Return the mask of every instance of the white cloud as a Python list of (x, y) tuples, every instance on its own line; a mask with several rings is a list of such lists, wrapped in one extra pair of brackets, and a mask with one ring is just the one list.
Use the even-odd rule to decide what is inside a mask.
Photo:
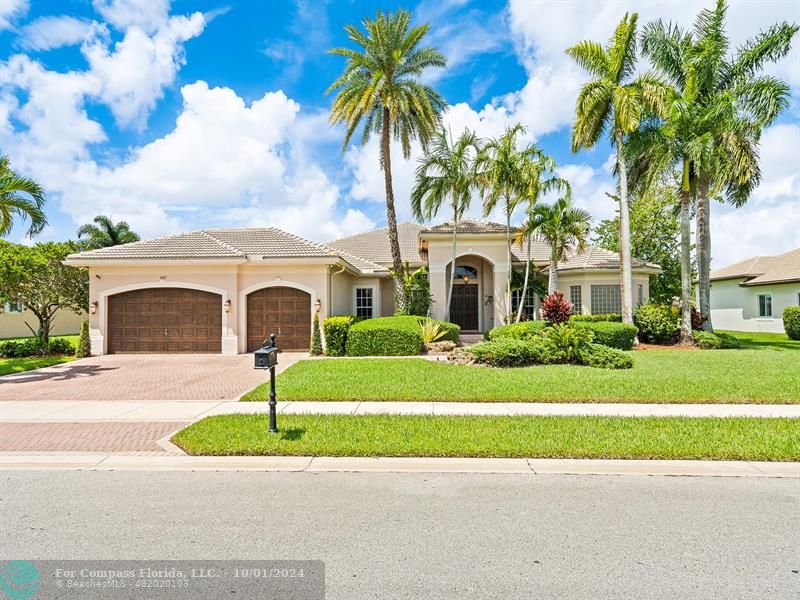
[(100, 13), (105, 20), (115, 28), (119, 30), (124, 30), (130, 27), (137, 27), (147, 32), (154, 32), (161, 28), (168, 18), (170, 0), (93, 0), (92, 4), (96, 11)]
[(13, 28), (13, 22), (27, 14), (29, 8), (29, 4), (28, 0), (2, 0), (0, 3), (0, 30)]
[(80, 19), (69, 16), (51, 16), (38, 18), (27, 25), (22, 29), (19, 44), (23, 49), (35, 51), (43, 51), (69, 45), (79, 44), (85, 40), (105, 32), (105, 27), (91, 20)]

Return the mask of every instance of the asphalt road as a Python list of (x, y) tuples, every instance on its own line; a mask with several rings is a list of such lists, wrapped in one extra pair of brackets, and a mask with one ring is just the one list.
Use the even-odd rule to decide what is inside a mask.
[(0, 473), (0, 557), (40, 559), (322, 559), (325, 563), (328, 598), (800, 598), (800, 480), (654, 477), (373, 474), (344, 473), (142, 472), (38, 472)]

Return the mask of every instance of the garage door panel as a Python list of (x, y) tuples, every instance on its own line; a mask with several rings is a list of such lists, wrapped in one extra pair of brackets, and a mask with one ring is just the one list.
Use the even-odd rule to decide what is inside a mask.
[(108, 349), (110, 353), (221, 353), (222, 306), (220, 295), (202, 291), (178, 288), (149, 288), (111, 296), (108, 301)]
[(311, 326), (311, 295), (301, 290), (287, 287), (269, 287), (249, 294), (247, 298), (247, 347), (248, 353), (260, 347), (272, 332), (278, 335), (277, 342), (280, 349), (292, 351), (306, 351), (310, 348)]

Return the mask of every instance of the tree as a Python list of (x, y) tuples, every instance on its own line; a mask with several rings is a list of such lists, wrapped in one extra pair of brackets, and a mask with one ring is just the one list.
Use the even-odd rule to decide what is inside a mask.
[[(678, 203), (676, 189), (673, 179), (668, 179), (641, 194), (634, 193), (630, 208), (630, 223), (632, 256), (660, 265), (662, 272), (651, 278), (649, 298), (652, 302), (670, 303), (681, 294), (679, 237), (680, 233), (680, 225), (676, 207)], [(592, 242), (598, 246), (614, 252), (619, 252), (619, 216), (600, 222), (593, 230)]]
[(559, 199), (551, 205), (541, 203), (534, 206), (527, 219), (516, 234), (516, 240), (519, 244), (524, 239), (532, 237), (547, 242), (551, 248), (549, 269), (548, 294), (552, 294), (558, 290), (558, 276), (557, 267), (558, 263), (566, 259), (568, 251), (574, 250), (579, 253), (585, 251), (591, 223), (591, 216), (587, 211), (573, 206), (570, 195)]
[(477, 136), (472, 132), (465, 130), (457, 140), (453, 141), (443, 128), (436, 135), (429, 151), (420, 159), (411, 196), (412, 212), (417, 220), (423, 221), (433, 219), (444, 204), (449, 202), (449, 207), (452, 211), (453, 225), (452, 260), (448, 294), (446, 300), (445, 315), (449, 318), (455, 276), (457, 252), (456, 244), (458, 223), (469, 206), (473, 192), (477, 186), (476, 158), (479, 151), (479, 142)]
[(325, 92), (337, 92), (331, 108), (330, 124), (344, 123), (346, 130), (342, 151), (346, 149), (356, 129), (363, 123), (361, 146), (365, 145), (372, 133), (381, 134), (380, 165), (384, 174), (388, 231), (393, 263), (396, 308), (401, 312), (405, 307), (402, 260), (399, 246), (393, 189), (390, 148), (392, 139), (400, 141), (403, 155), (407, 159), (411, 156), (411, 142), (418, 138), (424, 150), (439, 125), (445, 102), (441, 95), (431, 87), (421, 82), (420, 77), (426, 69), (446, 67), (446, 58), (433, 47), (419, 47), (429, 28), (427, 24), (410, 28), (411, 14), (402, 10), (392, 14), (379, 12), (375, 20), (364, 20), (363, 31), (352, 25), (345, 26), (348, 38), (361, 49), (335, 48), (328, 52), (347, 58), (347, 63), (342, 73)]
[(616, 169), (619, 191), (621, 287), (622, 322), (632, 323), (633, 293), (632, 289), (631, 250), (627, 180), (628, 176), (624, 148), (624, 137), (638, 128), (642, 118), (650, 112), (659, 113), (665, 92), (661, 82), (650, 73), (632, 80), (636, 64), (636, 30), (638, 14), (625, 14), (605, 48), (595, 41), (583, 41), (568, 49), (567, 53), (594, 78), (580, 90), (576, 105), (576, 115), (572, 130), (571, 145), (573, 152), (594, 147), (605, 130), (609, 129), (616, 151)]
[(135, 242), (140, 240), (140, 236), (131, 230), (127, 222), (123, 221), (114, 223), (109, 216), (99, 215), (93, 219), (94, 224), (84, 224), (77, 231), (78, 239), (85, 238), (84, 247), (88, 250), (125, 244)]
[(72, 242), (54, 242), (40, 243), (30, 247), (11, 243), (0, 240), (0, 301), (20, 302), (38, 318), (39, 326), (35, 332), (45, 346), (49, 341), (49, 334), (52, 327), (52, 320), (59, 309), (72, 310), (77, 313), (86, 310), (88, 305), (88, 276), (85, 270), (67, 266), (62, 263), (68, 255), (79, 250), (78, 245)]
[(47, 224), (47, 220), (43, 210), (46, 198), (43, 188), (33, 180), (19, 175), (12, 170), (8, 156), (0, 156), (0, 236), (5, 236), (9, 234), (14, 224), (15, 217), (27, 218), (31, 221), (27, 234), (30, 238), (41, 232)]

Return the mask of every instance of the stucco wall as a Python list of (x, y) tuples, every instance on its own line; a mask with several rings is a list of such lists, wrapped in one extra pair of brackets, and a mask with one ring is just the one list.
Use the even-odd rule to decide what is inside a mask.
[[(0, 339), (32, 336), (31, 332), (25, 324), (26, 322), (35, 330), (39, 327), (39, 322), (36, 316), (28, 309), (20, 313), (0, 313)], [(86, 313), (77, 314), (70, 310), (59, 310), (54, 317), (51, 335), (67, 335), (79, 333), (82, 320), (86, 318)]]
[[(749, 287), (739, 286), (743, 279), (714, 281), (711, 285), (711, 317), (714, 328), (740, 331), (784, 333), (782, 316), (783, 310), (788, 306), (797, 306), (800, 292), (800, 283), (790, 283)], [(758, 317), (758, 295), (772, 293), (772, 317)]]
[[(559, 273), (558, 282), (558, 287), (568, 301), (570, 298), (570, 286), (581, 285), (581, 314), (591, 314), (591, 285), (616, 285), (620, 284), (619, 272), (615, 271), (602, 272), (598, 271), (588, 271), (586, 272), (573, 272)], [(642, 303), (646, 303), (649, 298), (649, 275), (634, 272), (632, 280), (633, 286), (633, 297), (634, 311), (638, 304), (638, 286), (642, 285)]]

